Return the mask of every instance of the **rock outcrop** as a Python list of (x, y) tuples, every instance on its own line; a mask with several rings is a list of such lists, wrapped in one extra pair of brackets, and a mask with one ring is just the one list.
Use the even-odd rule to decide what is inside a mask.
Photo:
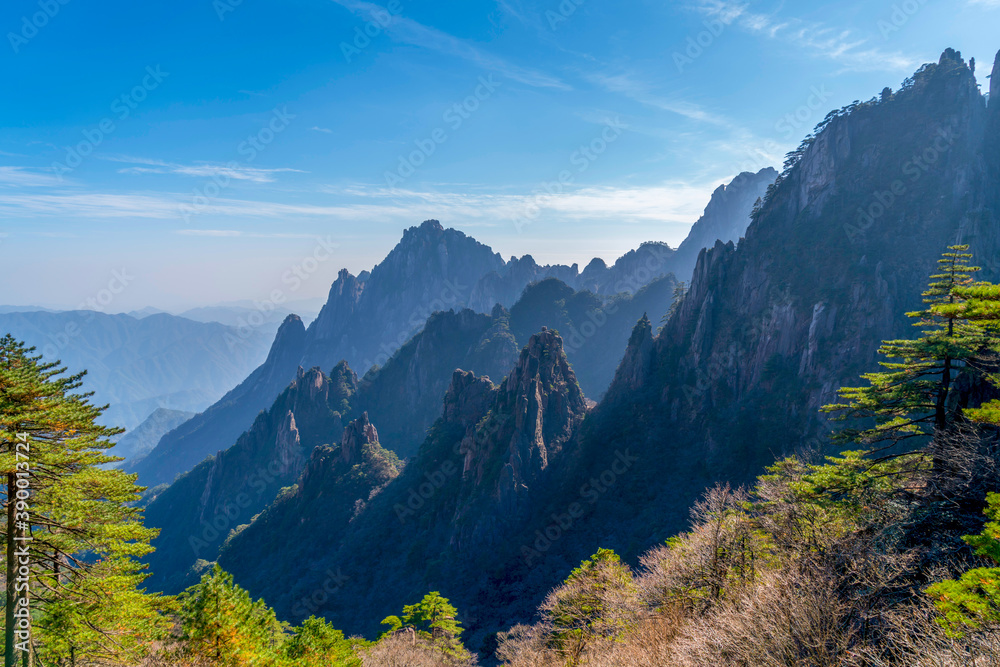
[[(295, 485), (276, 498), (265, 511), (230, 536), (219, 558), (219, 563), (245, 585), (258, 589), (286, 572), (306, 572), (305, 568), (336, 546), (353, 523), (365, 516), (368, 506), (400, 472), (402, 464), (397, 457), (380, 445), (376, 428), (365, 413), (345, 427), (339, 446), (322, 445), (314, 449)], [(316, 613), (318, 602), (314, 595), (318, 591), (325, 591), (327, 597), (343, 586), (339, 566), (331, 564), (320, 574), (319, 589), (303, 586), (299, 576), (289, 580), (287, 592), (291, 613), (303, 617)], [(291, 567), (290, 563), (299, 563), (298, 568)]]
[(713, 193), (704, 213), (694, 225), (671, 259), (670, 268), (679, 281), (689, 283), (698, 257), (702, 249), (713, 247), (717, 241), (737, 243), (745, 234), (750, 222), (750, 215), (756, 202), (764, 197), (768, 187), (774, 183), (779, 174), (775, 169), (768, 167), (754, 173), (744, 172), (735, 177), (728, 185), (720, 185)]
[(150, 582), (159, 590), (176, 591), (191, 583), (194, 573), (188, 571), (197, 559), (212, 561), (228, 535), (270, 504), (280, 489), (293, 483), (302, 471), (313, 449), (318, 445), (338, 442), (345, 429), (345, 415), (338, 410), (357, 389), (357, 378), (349, 369), (331, 379), (315, 367), (306, 372), (300, 368), (295, 379), (278, 398), (268, 411), (260, 413), (249, 430), (238, 438), (233, 446), (207, 459), (151, 498), (145, 514), (146, 523), (161, 530), (154, 542), (157, 550), (147, 558), (153, 575)]

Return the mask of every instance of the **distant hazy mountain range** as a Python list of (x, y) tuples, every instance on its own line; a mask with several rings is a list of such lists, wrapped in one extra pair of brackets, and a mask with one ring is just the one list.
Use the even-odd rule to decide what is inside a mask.
[(102, 423), (133, 429), (159, 408), (189, 412), (200, 412), (238, 383), (265, 358), (272, 334), (265, 326), (240, 332), (234, 327), (212, 322), (197, 322), (187, 318), (161, 313), (138, 318), (123, 314), (109, 315), (92, 311), (45, 312), (0, 312), (0, 334), (8, 333), (36, 348), (48, 360), (59, 360), (71, 370), (88, 369), (83, 388), (95, 392), (93, 403), (111, 405), (102, 418)]
[(122, 436), (117, 442), (113, 450), (113, 454), (124, 458), (128, 461), (135, 461), (141, 459), (157, 444), (164, 434), (175, 428), (195, 415), (193, 412), (174, 410), (160, 407), (151, 414), (139, 425)]

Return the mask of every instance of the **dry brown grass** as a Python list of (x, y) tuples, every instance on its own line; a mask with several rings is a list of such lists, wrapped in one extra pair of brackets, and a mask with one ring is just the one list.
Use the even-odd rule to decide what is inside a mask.
[(740, 667), (833, 667), (841, 664), (851, 641), (851, 632), (845, 621), (845, 608), (836, 591), (834, 582), (819, 573), (808, 571), (780, 571), (765, 573), (757, 584), (742, 598), (725, 604), (685, 626), (676, 644), (675, 664), (685, 667), (710, 665)]
[(474, 659), (462, 660), (449, 657), (423, 640), (407, 633), (398, 633), (381, 641), (360, 653), (363, 667), (474, 667), (477, 663)]

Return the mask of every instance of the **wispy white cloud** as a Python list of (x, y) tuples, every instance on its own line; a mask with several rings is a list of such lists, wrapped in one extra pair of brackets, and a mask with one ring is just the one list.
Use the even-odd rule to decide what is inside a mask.
[(968, 0), (968, 4), (973, 6), (977, 6), (984, 7), (991, 9), (995, 9), (1000, 8), (1000, 0)]
[(328, 188), (327, 192), (389, 203), (412, 215), (418, 212), (422, 215), (438, 212), (449, 219), (486, 222), (496, 225), (511, 224), (515, 218), (522, 217), (526, 208), (536, 206), (541, 210), (537, 218), (540, 222), (550, 217), (566, 220), (594, 220), (607, 219), (626, 224), (655, 221), (690, 224), (700, 215), (712, 191), (719, 183), (714, 182), (698, 184), (674, 181), (648, 186), (613, 186), (566, 188), (562, 193), (550, 194), (541, 189), (518, 192), (462, 192), (426, 190), (404, 190), (362, 185)]
[(182, 235), (191, 236), (220, 237), (235, 237), (239, 236), (243, 233), (238, 230), (225, 230), (203, 229), (182, 229), (175, 232)]
[[(395, 14), (383, 29), (396, 41), (469, 61), (484, 69), (496, 72), (510, 79), (534, 87), (568, 90), (572, 87), (558, 78), (537, 70), (520, 66), (485, 51), (468, 41), (460, 39), (437, 29)], [(331, 0), (369, 21), (374, 21), (378, 15), (382, 20), (379, 24), (386, 23), (385, 18), (387, 13), (383, 7), (361, 0)]]
[(223, 229), (181, 229), (174, 232), (178, 234), (188, 236), (215, 237), (240, 237), (253, 238), (286, 239), (315, 238), (315, 235), (309, 234), (287, 233), (267, 233), (249, 232), (241, 230)]
[[(190, 205), (190, 194), (174, 193), (80, 193), (59, 191), (42, 194), (0, 194), (0, 213), (20, 217), (38, 217), (57, 216), (64, 219), (147, 219), (170, 220), (183, 218), (181, 205)], [(197, 209), (200, 216), (270, 219), (282, 220), (295, 217), (326, 217), (356, 220), (366, 212), (374, 214), (399, 213), (396, 208), (381, 212), (375, 207), (367, 207), (363, 210), (350, 206), (329, 206), (218, 198)]]
[(123, 156), (110, 156), (103, 159), (142, 166), (133, 166), (120, 169), (118, 173), (129, 174), (142, 174), (146, 173), (165, 174), (174, 174), (202, 178), (220, 177), (259, 183), (269, 183), (275, 181), (274, 174), (285, 172), (305, 173), (301, 170), (290, 168), (274, 168), (270, 169), (250, 167), (234, 162), (225, 164), (213, 163), (200, 163), (188, 165), (173, 163), (152, 159)]
[(652, 86), (632, 73), (619, 71), (613, 74), (598, 72), (591, 72), (584, 75), (589, 80), (610, 92), (621, 94), (642, 104), (678, 115), (693, 120), (723, 127), (731, 128), (734, 124), (730, 120), (712, 113), (689, 101), (672, 99), (656, 94), (653, 90)]
[[(452, 190), (396, 190), (373, 185), (358, 185), (326, 188), (319, 195), (336, 195), (337, 205), (305, 204), (220, 198), (199, 209), (199, 216), (210, 221), (230, 219), (238, 222), (267, 219), (283, 221), (336, 220), (355, 222), (399, 222), (432, 217), (480, 226), (508, 226), (531, 205), (541, 209), (537, 220), (556, 219), (567, 221), (606, 220), (624, 224), (655, 221), (690, 224), (698, 217), (718, 182), (695, 183), (666, 182), (653, 186), (591, 187), (568, 188), (562, 193), (551, 195), (539, 190), (489, 192)], [(19, 218), (58, 218), (62, 220), (124, 219), (173, 221), (182, 219), (180, 207), (190, 195), (154, 193), (77, 193), (66, 190), (34, 194), (0, 192), (0, 215)], [(206, 236), (231, 236), (240, 233), (239, 229), (221, 228), (181, 230), (177, 233)]]
[(313, 126), (310, 130), (325, 133), (332, 134), (332, 130), (328, 128), (324, 128), (316, 126)]
[(0, 187), (43, 187), (54, 186), (60, 184), (59, 178), (51, 173), (19, 166), (0, 166)]
[[(833, 28), (822, 23), (806, 21), (796, 18), (777, 19), (777, 15), (750, 11), (748, 2), (736, 0), (698, 0), (697, 8), (708, 17), (717, 19), (728, 25), (735, 24), (748, 32), (772, 39), (781, 40), (809, 55), (830, 60), (840, 64), (843, 71), (910, 71), (921, 62), (919, 58), (896, 51), (887, 51), (871, 44), (868, 38), (856, 36), (851, 30)], [(975, 2), (998, 4), (1000, 0), (969, 0)]]

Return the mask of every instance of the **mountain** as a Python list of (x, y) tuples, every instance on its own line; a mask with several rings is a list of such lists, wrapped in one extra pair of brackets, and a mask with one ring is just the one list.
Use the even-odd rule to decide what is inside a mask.
[[(520, 341), (531, 342), (531, 330), (558, 326), (568, 333), (565, 347), (560, 339), (560, 354), (565, 354), (603, 393), (626, 346), (632, 322), (645, 311), (664, 314), (669, 307), (675, 285), (671, 275), (658, 279), (632, 296), (621, 294), (604, 299), (587, 292), (576, 292), (553, 277), (528, 286), (509, 312), (498, 303), (490, 316), (468, 310), (438, 312), (430, 316), (423, 329), (397, 351), (384, 366), (374, 367), (358, 381), (343, 360), (334, 368), (334, 377), (351, 378), (336, 410), (344, 421), (362, 413), (378, 424), (385, 447), (402, 457), (413, 457), (440, 413), (456, 368), (466, 369), (481, 378), (503, 380), (518, 360)], [(261, 466), (260, 458), (279, 455), (240, 444), (249, 434), (243, 434), (234, 446), (219, 454), (227, 463), (223, 470), (202, 463), (152, 499), (146, 523), (161, 529), (157, 552), (152, 559), (157, 582), (176, 587), (188, 580), (188, 568), (196, 559), (186, 540), (185, 526), (202, 523), (236, 505), (240, 490), (252, 482), (239, 477)], [(299, 431), (322, 435), (300, 440), (302, 456), (291, 461), (282, 481), (294, 480), (315, 446), (338, 444), (322, 409), (288, 408), (288, 399), (280, 397), (268, 414), (290, 412)], [(278, 448), (284, 423), (274, 417), (263, 423), (259, 417), (249, 433), (256, 433), (254, 441)], [(201, 539), (198, 557), (210, 560), (235, 524), (224, 516), (226, 526)], [(275, 498), (278, 487), (264, 487), (242, 515), (252, 516)], [(313, 367), (308, 376), (319, 378), (322, 371)]]
[(300, 371), (294, 382), (283, 391), (270, 409), (256, 417), (252, 426), (233, 446), (205, 460), (165, 489), (156, 489), (145, 511), (146, 524), (161, 529), (153, 544), (158, 549), (147, 558), (153, 575), (149, 585), (157, 589), (178, 590), (191, 583), (188, 572), (197, 559), (214, 559), (218, 547), (231, 531), (250, 520), (273, 500), (281, 488), (292, 484), (301, 472), (313, 449), (321, 444), (336, 444), (346, 425), (347, 402), (357, 389), (357, 376), (342, 364), (330, 378), (317, 369)]
[(163, 435), (193, 417), (195, 413), (164, 408), (158, 408), (139, 425), (123, 435), (116, 443), (112, 453), (116, 456), (124, 457), (127, 461), (136, 461), (140, 459), (153, 449)]
[(648, 312), (659, 321), (669, 311), (677, 284), (671, 274), (656, 278), (633, 294), (621, 292), (612, 296), (601, 297), (588, 291), (576, 291), (555, 278), (548, 278), (528, 286), (510, 310), (509, 324), (511, 333), (518, 343), (526, 343), (533, 333), (547, 327), (562, 334), (565, 352), (585, 395), (592, 399), (600, 399), (610, 384), (636, 320)]
[[(580, 283), (576, 267), (538, 267), (530, 256), (505, 262), (488, 247), (454, 229), (444, 229), (439, 222), (431, 220), (405, 231), (400, 242), (372, 271), (356, 276), (345, 270), (340, 272), (319, 315), (303, 333), (287, 319), (279, 330), (266, 361), (235, 389), (188, 424), (166, 435), (145, 460), (129, 468), (147, 485), (167, 483), (208, 456), (231, 445), (259, 411), (266, 409), (293, 377), (298, 367), (330, 369), (342, 359), (361, 374), (384, 363), (419, 330), (434, 312), (471, 306), (489, 314), (497, 303), (510, 308), (528, 284), (553, 275), (565, 277), (571, 286)], [(668, 273), (667, 262), (672, 251), (663, 244), (649, 243), (620, 259), (611, 269), (587, 274), (603, 294), (635, 293)], [(592, 380), (596, 396), (605, 389), (611, 373), (606, 368), (603, 379)]]
[(765, 196), (768, 187), (774, 183), (779, 174), (774, 168), (761, 169), (757, 174), (742, 172), (727, 185), (720, 185), (713, 193), (704, 213), (695, 223), (671, 259), (670, 269), (681, 281), (690, 282), (701, 249), (714, 247), (716, 241), (737, 243), (744, 235), (750, 223), (750, 215), (756, 202)]
[[(321, 488), (311, 480), (336, 478), (337, 457), (328, 458), (328, 473), (311, 470), (292, 495), (275, 503), (226, 545), (218, 561), (255, 595), (263, 595), (285, 616), (323, 615), (348, 632), (373, 633), (381, 619), (403, 600), (419, 599), (430, 584), (468, 608), (474, 595), (490, 595), (483, 587), (498, 572), (493, 565), (519, 552), (523, 528), (547, 496), (572, 456), (579, 428), (588, 410), (557, 333), (547, 329), (531, 337), (510, 373), (499, 386), (468, 371), (455, 371), (440, 416), (414, 459), (378, 493), (358, 507), (350, 522), (316, 539), (313, 535), (329, 514), (344, 515), (355, 493), (338, 494), (336, 486)], [(302, 559), (292, 568), (282, 551), (284, 544), (316, 544), (321, 547), (295, 547)], [(335, 595), (311, 596), (313, 592), (328, 590), (336, 583)], [(252, 565), (259, 560), (275, 565), (265, 570)], [(305, 502), (323, 496), (328, 502)], [(285, 531), (275, 540), (278, 525)]]
[(134, 428), (158, 408), (194, 412), (205, 409), (243, 379), (263, 358), (267, 344), (267, 337), (258, 331), (241, 338), (235, 329), (214, 323), (198, 323), (181, 317), (160, 313), (137, 318), (122, 314), (109, 315), (94, 311), (68, 311), (64, 312), (17, 312), (0, 314), (0, 332), (8, 333), (36, 348), (48, 360), (61, 360), (68, 368), (88, 368), (83, 389), (95, 392), (94, 403), (111, 405), (101, 418), (103, 424)]
[[(996, 158), (1000, 105), (987, 106), (962, 55), (949, 48), (937, 63), (924, 66), (898, 91), (831, 113), (796, 153), (764, 199), (739, 245), (720, 242), (699, 254), (690, 288), (660, 333), (645, 316), (632, 329), (624, 356), (604, 400), (587, 414), (566, 370), (562, 340), (549, 330), (533, 338), (500, 388), (467, 372), (455, 373), (442, 413), (412, 462), (353, 519), (336, 548), (326, 545), (318, 558), (276, 569), (285, 574), (265, 579), (239, 569), (254, 556), (247, 546), (268, 540), (266, 528), (249, 525), (245, 540), (226, 546), (219, 562), (240, 572), (240, 580), (288, 617), (320, 613), (348, 632), (375, 633), (379, 619), (400, 604), (435, 589), (458, 603), (474, 646), (489, 646), (490, 632), (530, 618), (545, 592), (600, 545), (632, 558), (686, 527), (692, 501), (713, 481), (748, 482), (776, 456), (805, 447), (829, 451), (823, 440), (831, 427), (816, 410), (861, 373), (876, 367), (879, 341), (914, 333), (903, 314), (921, 305), (921, 293), (942, 249), (955, 241), (970, 243), (988, 280), (998, 277), (1000, 174)], [(337, 574), (336, 593), (306, 609), (299, 594), (322, 589), (332, 572)], [(308, 540), (318, 510), (300, 507), (300, 526), (283, 540)]]
[(428, 429), (440, 413), (442, 398), (447, 390), (453, 371), (457, 368), (470, 368), (482, 375), (502, 379), (516, 360), (519, 348), (508, 327), (508, 313), (499, 305), (491, 315), (482, 315), (467, 309), (456, 312), (450, 310), (433, 314), (420, 332), (398, 350), (384, 366), (370, 371), (362, 379), (353, 402), (354, 414), (368, 413), (373, 421), (379, 425), (385, 446), (404, 458), (412, 456), (425, 438)]
[[(266, 413), (261, 413), (234, 445), (200, 463), (167, 487), (154, 489), (146, 514), (146, 524), (162, 530), (155, 543), (157, 550), (150, 558), (154, 585), (177, 591), (190, 581), (188, 570), (197, 558), (212, 560), (231, 530), (244, 523), (271, 503), (281, 488), (296, 481), (316, 447), (340, 444), (345, 422), (365, 413), (382, 420), (383, 439), (392, 436), (403, 454), (415, 451), (438, 415), (453, 372), (458, 367), (472, 368), (481, 374), (502, 377), (516, 361), (518, 349), (507, 330), (506, 313), (501, 307), (493, 317), (468, 310), (434, 313), (424, 329), (393, 355), (389, 362), (359, 380), (344, 360), (337, 364), (329, 377), (317, 367), (304, 371), (299, 367), (297, 379), (284, 390)], [(194, 536), (198, 549), (191, 547), (191, 526), (197, 526)]]
[[(739, 245), (719, 243), (700, 254), (690, 288), (659, 335), (647, 320), (637, 324), (612, 386), (581, 431), (579, 454), (563, 481), (570, 493), (608, 469), (609, 452), (628, 450), (639, 462), (605, 491), (581, 530), (565, 535), (534, 561), (534, 567), (560, 576), (600, 545), (632, 558), (688, 525), (691, 502), (713, 482), (747, 483), (777, 456), (802, 449), (830, 453), (827, 436), (834, 427), (816, 410), (835, 399), (838, 387), (856, 385), (859, 374), (877, 368), (880, 341), (915, 335), (904, 313), (922, 306), (921, 293), (947, 244), (969, 242), (986, 279), (997, 279), (999, 171), (988, 156), (999, 105), (986, 105), (962, 56), (949, 48), (937, 63), (924, 66), (898, 90), (830, 114), (796, 153), (776, 185), (769, 192)], [(525, 581), (515, 581), (496, 593), (502, 599), (527, 592)], [(542, 511), (534, 529), (544, 532), (552, 520)], [(536, 587), (531, 594), (540, 599), (545, 589)]]
[[(400, 473), (403, 467), (398, 458), (380, 445), (378, 431), (364, 413), (346, 426), (337, 446), (321, 446), (314, 449), (296, 485), (286, 490), (263, 512), (231, 535), (226, 542), (225, 549), (234, 553), (258, 552), (253, 560), (232, 562), (228, 566), (238, 570), (241, 578), (263, 581), (269, 578), (267, 574), (285, 567), (289, 559), (305, 563), (316, 563), (331, 549), (335, 547), (357, 518)], [(289, 594), (304, 611), (314, 606), (312, 590), (295, 584)], [(297, 536), (302, 528), (302, 519), (307, 516), (316, 520), (310, 523), (310, 539), (287, 541), (282, 535)], [(337, 581), (326, 581), (320, 591), (326, 594)], [(341, 569), (331, 564), (329, 577)]]

